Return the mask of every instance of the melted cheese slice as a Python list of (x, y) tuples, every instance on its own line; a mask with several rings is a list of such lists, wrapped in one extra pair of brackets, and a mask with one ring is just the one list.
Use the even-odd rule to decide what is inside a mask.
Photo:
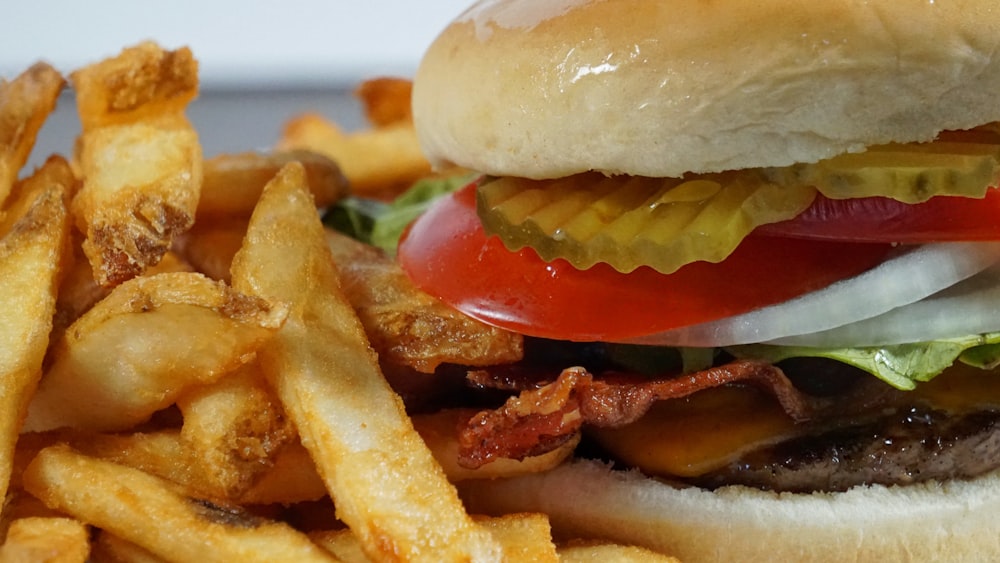
[(692, 477), (720, 467), (749, 451), (793, 437), (802, 432), (774, 399), (752, 388), (736, 387), (719, 387), (699, 392), (686, 398), (659, 402), (639, 420), (627, 426), (614, 429), (596, 429), (593, 434), (598, 443), (621, 461), (651, 474)]
[[(727, 465), (753, 450), (803, 435), (809, 430), (807, 425), (795, 425), (772, 396), (753, 388), (733, 386), (709, 389), (682, 399), (659, 402), (637, 422), (618, 429), (593, 429), (592, 434), (598, 443), (621, 462), (653, 475), (686, 477), (694, 477)], [(911, 392), (914, 402), (952, 412), (959, 412), (1000, 407), (1000, 374), (959, 364)]]

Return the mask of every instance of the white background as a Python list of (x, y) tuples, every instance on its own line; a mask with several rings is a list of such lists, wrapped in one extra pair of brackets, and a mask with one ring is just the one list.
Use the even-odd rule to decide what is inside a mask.
[(41, 58), (65, 72), (116, 53), (123, 47), (149, 38), (167, 47), (190, 46), (201, 63), (202, 88), (245, 88), (326, 87), (353, 83), (359, 78), (380, 74), (410, 75), (424, 50), (453, 17), (457, 16), (472, 0), (282, 0), (265, 2), (250, 0), (0, 0), (0, 76), (11, 77)]

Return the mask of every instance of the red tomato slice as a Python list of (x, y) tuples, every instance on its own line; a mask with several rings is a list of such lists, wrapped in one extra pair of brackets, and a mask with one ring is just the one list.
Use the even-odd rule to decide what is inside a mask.
[(770, 235), (861, 242), (887, 242), (910, 243), (985, 240), (1000, 240), (1000, 189), (989, 189), (983, 199), (960, 197), (935, 197), (918, 204), (906, 204), (890, 198), (872, 197), (842, 200), (833, 200), (819, 195), (811, 207), (794, 219), (759, 227), (756, 232)]
[(474, 184), (438, 201), (412, 225), (399, 245), (398, 258), (417, 286), (463, 312), (487, 323), (532, 336), (579, 341), (616, 341), (722, 318), (786, 300), (862, 272), (880, 263), (890, 251), (890, 245), (820, 241), (760, 236), (749, 236), (728, 259), (718, 264), (693, 263), (668, 276), (643, 267), (625, 275), (603, 264), (581, 271), (564, 261), (543, 262), (530, 248), (511, 253), (497, 237), (486, 237), (475, 211), (475, 188)]

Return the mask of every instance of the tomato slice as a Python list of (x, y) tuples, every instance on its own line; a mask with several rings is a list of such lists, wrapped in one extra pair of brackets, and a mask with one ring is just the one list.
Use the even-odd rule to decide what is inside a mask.
[(980, 199), (943, 196), (932, 198), (920, 204), (906, 204), (890, 198), (879, 197), (833, 200), (820, 195), (807, 210), (794, 219), (758, 227), (758, 233), (780, 236), (862, 242), (886, 242), (911, 243), (986, 240), (1000, 240), (1000, 189), (988, 189), (985, 197)]
[(692, 263), (667, 276), (645, 267), (626, 274), (602, 264), (580, 271), (561, 259), (547, 263), (529, 248), (511, 253), (497, 237), (486, 237), (475, 211), (475, 184), (439, 200), (410, 226), (399, 245), (398, 258), (416, 285), (466, 314), (490, 324), (532, 336), (579, 341), (618, 341), (738, 314), (786, 300), (862, 272), (880, 263), (892, 249), (888, 244), (821, 241), (753, 235), (747, 238), (730, 257), (720, 263)]

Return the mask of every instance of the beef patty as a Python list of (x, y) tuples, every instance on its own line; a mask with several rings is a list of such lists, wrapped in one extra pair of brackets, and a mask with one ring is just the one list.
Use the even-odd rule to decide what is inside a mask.
[(699, 477), (696, 484), (708, 488), (737, 484), (782, 492), (843, 491), (853, 486), (865, 484), (903, 485), (922, 481), (969, 478), (1000, 468), (1000, 411), (979, 411), (957, 415), (918, 406), (895, 411), (876, 420), (823, 432), (818, 435), (792, 439), (754, 452), (722, 468)]

